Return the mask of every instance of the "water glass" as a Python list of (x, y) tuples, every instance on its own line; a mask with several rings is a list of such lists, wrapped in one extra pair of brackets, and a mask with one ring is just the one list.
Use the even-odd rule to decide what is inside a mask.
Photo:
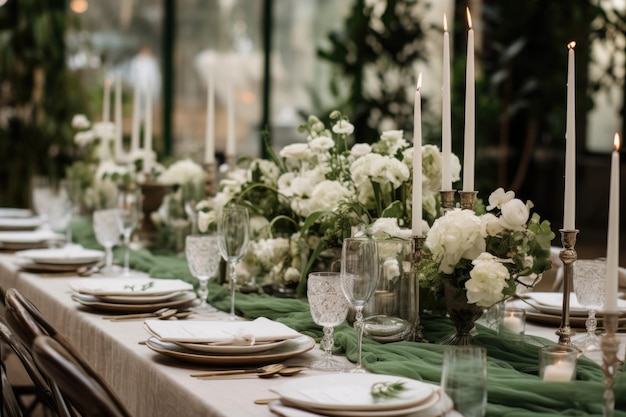
[(107, 275), (115, 275), (119, 272), (117, 270), (113, 265), (113, 247), (120, 241), (120, 232), (118, 226), (118, 216), (117, 209), (113, 208), (109, 208), (107, 209), (95, 210), (93, 214), (93, 226), (96, 239), (105, 249), (106, 258), (105, 267), (100, 271)]
[(596, 334), (597, 324), (596, 311), (602, 308), (603, 304), (605, 291), (606, 261), (599, 259), (578, 259), (573, 266), (573, 285), (577, 300), (580, 305), (587, 308), (588, 312), (588, 317), (585, 324), (587, 332), (583, 336), (574, 339), (573, 343), (581, 349), (584, 353), (601, 350), (601, 340)]
[(487, 382), (486, 349), (481, 347), (471, 346), (451, 346), (444, 351), (441, 381), (441, 386), (444, 391), (453, 401), (455, 410), (466, 417), (481, 417), (485, 415), (487, 399)]
[(131, 276), (130, 265), (130, 242), (132, 233), (138, 225), (142, 213), (141, 209), (143, 197), (140, 188), (125, 188), (119, 190), (117, 198), (117, 212), (118, 228), (124, 239), (124, 244), (125, 248), (123, 274), (125, 276)]
[(199, 283), (198, 295), (202, 304), (192, 309), (198, 313), (207, 313), (217, 311), (207, 303), (208, 291), (207, 283), (210, 278), (215, 275), (219, 268), (220, 256), (218, 238), (216, 235), (190, 235), (186, 237), (185, 251), (189, 269), (193, 276), (198, 279)]

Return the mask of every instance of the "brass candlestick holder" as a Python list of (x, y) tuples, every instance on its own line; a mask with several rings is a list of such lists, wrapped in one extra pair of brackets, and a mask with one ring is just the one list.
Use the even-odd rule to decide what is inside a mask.
[(441, 190), (440, 193), (441, 207), (440, 211), (442, 216), (446, 214), (446, 213), (454, 208), (455, 195), (456, 191), (454, 190), (447, 191)]
[(478, 192), (476, 191), (459, 191), (460, 199), (460, 203), (461, 209), (474, 210), (476, 199)]
[(419, 295), (420, 294), (419, 281), (419, 272), (421, 260), (424, 256), (423, 246), (426, 239), (424, 236), (420, 236), (414, 235), (412, 238), (414, 243), (413, 248), (413, 262), (412, 268), (415, 275), (415, 300), (416, 318), (413, 335), (413, 341), (417, 342), (426, 343), (430, 342), (423, 336), (423, 327), (421, 323)]
[(613, 391), (613, 381), (620, 363), (616, 353), (619, 349), (619, 340), (615, 334), (617, 331), (617, 323), (618, 313), (613, 311), (605, 311), (603, 314), (603, 322), (606, 333), (602, 338), (602, 370), (604, 373), (604, 394), (602, 397), (604, 410), (603, 417), (613, 417), (615, 409), (615, 394)]
[(218, 189), (218, 178), (217, 165), (215, 161), (213, 162), (205, 163), (204, 166), (205, 174), (204, 179), (205, 177), (205, 192), (207, 196), (216, 196)]
[(225, 163), (227, 166), (228, 167), (228, 171), (231, 171), (235, 169), (237, 165), (237, 159), (236, 155), (231, 155), (227, 154), (225, 157)]
[(561, 239), (563, 248), (560, 252), (559, 256), (564, 265), (563, 288), (563, 304), (561, 325), (556, 333), (559, 337), (558, 344), (570, 347), (576, 347), (571, 343), (571, 338), (575, 333), (570, 326), (570, 295), (573, 279), (573, 264), (577, 259), (577, 254), (574, 248), (576, 243), (578, 230), (567, 230), (561, 229)]
[(615, 406), (615, 397), (613, 389), (614, 377), (620, 364), (620, 362), (617, 357), (620, 342), (616, 335), (618, 323), (618, 312), (603, 312), (603, 322), (606, 332), (602, 339), (601, 345), (603, 354), (602, 359), (603, 359), (602, 368), (604, 375), (604, 380), (605, 390), (603, 396), (603, 417), (613, 417)]

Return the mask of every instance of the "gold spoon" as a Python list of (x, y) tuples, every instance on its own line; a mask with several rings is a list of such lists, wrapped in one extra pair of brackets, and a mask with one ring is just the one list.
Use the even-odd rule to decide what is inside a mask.
[(273, 364), (254, 369), (225, 370), (211, 371), (190, 374), (191, 377), (202, 378), (208, 378), (222, 376), (231, 376), (248, 374), (269, 375), (275, 374), (285, 367), (285, 365), (279, 363), (277, 364)]

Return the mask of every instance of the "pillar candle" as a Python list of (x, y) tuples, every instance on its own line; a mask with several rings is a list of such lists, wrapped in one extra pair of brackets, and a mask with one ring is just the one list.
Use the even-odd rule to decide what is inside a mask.
[(227, 157), (233, 157), (236, 155), (235, 138), (235, 112), (234, 93), (232, 83), (229, 85), (227, 99), (227, 134), (226, 153), (225, 153)]
[(121, 78), (119, 75), (115, 77), (114, 109), (115, 135), (115, 146), (114, 144), (115, 159), (119, 162), (125, 162), (126, 157), (123, 145), (123, 131), (122, 108)]
[(207, 164), (215, 162), (215, 97), (214, 74), (212, 67), (208, 79), (207, 98), (206, 121), (205, 146), (205, 157), (204, 159)]
[(607, 264), (605, 284), (605, 297), (603, 309), (607, 312), (617, 312), (618, 276), (619, 252), (619, 211), (620, 189), (620, 158), (619, 154), (620, 142), (620, 136), (616, 133), (614, 137), (614, 150), (611, 156), (610, 188), (609, 191), (609, 210), (606, 260)]
[(441, 189), (444, 191), (452, 191), (451, 170), (451, 110), (450, 75), (450, 53), (449, 34), (447, 28), (447, 21), (444, 13), (444, 32), (443, 55), (443, 89), (442, 94), (443, 98), (442, 119), (442, 180)]
[(422, 79), (422, 75), (420, 72), (418, 78), (414, 101), (414, 121), (413, 144), (413, 176), (412, 205), (412, 232), (413, 236), (422, 236), (423, 232), (422, 227), (422, 154), (421, 150), (422, 144), (421, 117), (421, 96), (420, 92)]
[(133, 90), (133, 105), (131, 135), (131, 153), (139, 149), (140, 137), (139, 138), (140, 132), (141, 106), (141, 99), (139, 87), (136, 83)]
[(463, 191), (469, 192), (474, 191), (474, 175), (475, 153), (475, 79), (474, 56), (474, 32), (472, 28), (472, 22), (469, 8), (467, 8), (468, 34), (466, 69), (466, 89), (465, 112), (464, 158), (463, 183)]
[(104, 83), (103, 104), (103, 110), (102, 121), (106, 122), (110, 121), (110, 106), (111, 86), (111, 82), (109, 78), (107, 78)]
[(566, 118), (566, 149), (565, 172), (564, 211), (563, 230), (575, 230), (575, 173), (576, 162), (575, 158), (576, 154), (575, 115), (575, 56), (574, 49), (576, 42), (571, 42), (567, 45), (568, 49), (567, 97)]
[(143, 144), (144, 154), (143, 173), (150, 173), (152, 168), (152, 144), (153, 140), (152, 135), (152, 114), (153, 110), (152, 99), (152, 94), (151, 87), (147, 85), (145, 93), (145, 113), (144, 140)]

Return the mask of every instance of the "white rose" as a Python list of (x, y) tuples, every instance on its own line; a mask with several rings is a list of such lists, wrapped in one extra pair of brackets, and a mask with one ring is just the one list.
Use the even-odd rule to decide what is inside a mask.
[(510, 278), (509, 270), (496, 258), (491, 254), (484, 252), (471, 263), (474, 265), (470, 273), (470, 279), (464, 284), (467, 291), (468, 304), (474, 303), (483, 307), (489, 307), (502, 300), (503, 296), (502, 292), (507, 285), (506, 280)]
[(403, 229), (399, 227), (397, 218), (378, 218), (371, 226), (371, 234), (373, 238), (378, 239), (385, 240), (383, 239), (397, 238), (408, 239), (411, 235), (411, 230)]
[(501, 209), (503, 205), (510, 201), (515, 197), (515, 193), (513, 191), (509, 191), (505, 192), (503, 188), (501, 187), (491, 193), (488, 200), (490, 204), (485, 208), (490, 211), (497, 207), (497, 208)]
[(208, 212), (203, 211), (199, 211), (197, 215), (197, 221), (198, 229), (203, 233), (207, 231), (210, 225), (215, 223), (217, 219), (216, 212), (212, 210)]
[(308, 159), (312, 156), (311, 151), (308, 144), (300, 143), (291, 144), (286, 146), (280, 151), (279, 155), (284, 158), (296, 160), (304, 160)]
[(354, 127), (352, 124), (345, 120), (342, 119), (337, 121), (332, 127), (332, 131), (337, 134), (342, 134), (349, 135), (353, 133), (354, 131)]
[(352, 147), (350, 152), (352, 156), (359, 157), (371, 153), (371, 146), (368, 144), (363, 143), (360, 143), (356, 144)]
[(116, 134), (116, 128), (114, 123), (110, 122), (98, 122), (94, 124), (93, 129), (94, 136), (106, 141), (114, 139)]
[(391, 280), (396, 277), (400, 276), (400, 269), (399, 264), (397, 259), (393, 258), (388, 258), (383, 260), (383, 278), (387, 280)]
[(310, 148), (315, 152), (325, 152), (329, 149), (333, 148), (335, 146), (335, 142), (329, 137), (323, 136), (319, 136), (319, 137), (312, 139), (309, 143)]
[(175, 162), (158, 177), (158, 181), (165, 184), (177, 184), (181, 185), (186, 183), (203, 180), (204, 176), (204, 168), (190, 159), (184, 159)]
[(518, 199), (514, 199), (502, 205), (501, 211), (501, 215), (499, 219), (500, 223), (504, 228), (512, 230), (519, 230), (523, 229), (529, 217), (530, 213), (528, 206)]
[(293, 282), (298, 282), (300, 279), (300, 271), (297, 269), (293, 267), (289, 267), (285, 272), (284, 278), (286, 283)]
[(504, 230), (503, 226), (500, 224), (499, 220), (496, 216), (491, 213), (486, 213), (481, 216), (481, 235), (484, 237), (491, 236), (495, 236)]
[(90, 130), (87, 131), (77, 132), (74, 137), (74, 141), (78, 146), (82, 147), (92, 143), (95, 138), (94, 133)]
[(89, 128), (90, 124), (90, 122), (86, 115), (82, 114), (76, 114), (78, 115), (74, 115), (71, 122), (71, 126), (76, 129), (85, 129)]
[(332, 210), (336, 209), (340, 202), (348, 198), (352, 194), (349, 190), (337, 181), (325, 180), (316, 185), (311, 193), (309, 210), (313, 211), (328, 210)]

